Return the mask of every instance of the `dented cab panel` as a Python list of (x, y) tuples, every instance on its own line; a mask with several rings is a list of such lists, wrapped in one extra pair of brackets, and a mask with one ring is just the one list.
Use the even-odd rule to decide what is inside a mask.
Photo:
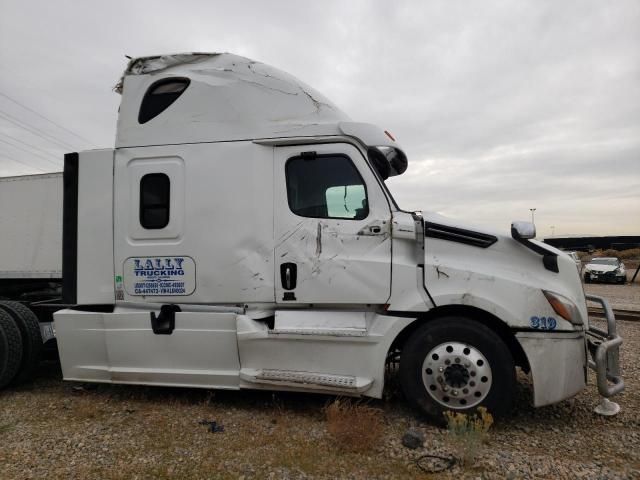
[[(117, 87), (122, 96), (117, 126), (116, 147), (221, 141), (240, 141), (248, 139), (282, 137), (297, 135), (332, 135), (341, 134), (337, 124), (350, 118), (322, 94), (293, 76), (274, 67), (232, 54), (209, 53), (138, 58), (131, 61)], [(163, 113), (145, 123), (139, 123), (140, 105), (155, 83), (164, 78), (188, 79), (190, 83), (177, 100)]]
[[(575, 331), (575, 326), (555, 313), (543, 293), (543, 289), (557, 293), (571, 300), (577, 306), (585, 326), (587, 322), (586, 304), (575, 266), (563, 255), (558, 256), (559, 273), (545, 269), (540, 255), (531, 251), (508, 236), (478, 232), (478, 236), (491, 235), (496, 241), (485, 247), (462, 242), (453, 235), (449, 238), (435, 238), (429, 235), (427, 227), (425, 242), (425, 284), (436, 305), (467, 305), (486, 311), (500, 319), (512, 328), (539, 329), (549, 331)], [(450, 220), (437, 215), (426, 214), (425, 221), (448, 225)]]
[[(385, 304), (390, 295), (391, 285), (391, 213), (387, 200), (360, 151), (352, 145), (339, 143), (321, 145), (276, 148), (274, 168), (274, 204), (275, 242), (274, 257), (276, 276), (276, 303), (353, 304)], [(357, 171), (349, 182), (362, 182), (364, 187), (357, 185), (333, 185), (330, 178), (322, 179), (320, 192), (310, 192), (307, 175), (330, 171), (329, 163), (338, 157), (335, 165), (352, 165)], [(286, 166), (293, 160), (302, 165), (295, 172)], [(287, 284), (287, 276), (295, 275), (295, 283)], [(355, 201), (350, 198), (353, 189), (357, 190)], [(317, 168), (312, 166), (313, 161), (318, 164)]]
[[(116, 153), (114, 192), (114, 263), (116, 296), (119, 301), (138, 302), (224, 304), (274, 302), (272, 148), (256, 145), (250, 142), (223, 143), (118, 149)], [(142, 196), (149, 194), (151, 215), (156, 214), (157, 191), (144, 192), (143, 179), (149, 175), (161, 175), (168, 185), (167, 224), (143, 225)]]

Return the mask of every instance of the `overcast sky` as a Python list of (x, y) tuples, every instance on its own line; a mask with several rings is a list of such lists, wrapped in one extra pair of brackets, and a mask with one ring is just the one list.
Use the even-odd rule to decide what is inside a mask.
[(188, 51), (232, 52), (284, 69), (324, 93), (355, 120), (379, 124), (393, 133), (409, 156), (409, 170), (388, 184), (402, 208), (428, 210), (505, 230), (516, 219), (530, 219), (534, 207), (539, 237), (567, 234), (640, 234), (640, 1), (367, 1), (232, 1), (29, 1), (0, 0), (0, 177), (61, 170), (63, 152), (113, 146), (119, 96), (112, 90), (126, 64), (125, 57)]

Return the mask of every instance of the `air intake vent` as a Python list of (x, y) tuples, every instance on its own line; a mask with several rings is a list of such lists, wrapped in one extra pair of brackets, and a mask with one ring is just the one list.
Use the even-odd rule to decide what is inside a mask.
[(427, 222), (425, 222), (425, 236), (474, 246), (482, 248), (487, 248), (497, 242), (497, 237), (490, 235), (460, 228), (443, 225)]

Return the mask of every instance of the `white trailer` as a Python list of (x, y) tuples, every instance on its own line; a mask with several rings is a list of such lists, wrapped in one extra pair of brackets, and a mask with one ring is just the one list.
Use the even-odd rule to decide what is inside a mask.
[(53, 338), (52, 313), (60, 307), (45, 304), (58, 301), (61, 295), (62, 263), (62, 209), (63, 178), (61, 173), (0, 178), (0, 331), (0, 388), (12, 381), (26, 381), (37, 368), (43, 347), (43, 343)]
[(63, 173), (54, 173), (0, 178), (0, 300), (20, 301), (34, 309), (43, 322), (52, 322), (52, 309), (39, 306), (42, 302), (54, 302), (60, 300), (62, 281), (62, 211)]
[(0, 279), (62, 279), (62, 172), (48, 174), (8, 177), (0, 178), (0, 263)]
[(619, 338), (610, 309), (608, 332), (589, 326), (584, 292), (572, 259), (556, 249), (535, 240), (534, 225), (514, 221), (510, 237), (426, 212), (405, 212), (397, 204), (383, 181), (407, 170), (407, 156), (391, 134), (371, 124), (353, 122), (324, 96), (291, 76), (272, 67), (230, 54), (183, 54), (131, 59), (116, 91), (122, 94), (115, 149), (76, 152), (65, 156), (63, 240), (63, 300), (69, 307), (55, 313), (55, 327), (64, 379), (77, 381), (233, 389), (298, 390), (381, 398), (387, 361), (399, 357), (400, 382), (409, 402), (437, 421), (447, 409), (467, 411), (483, 404), (495, 415), (508, 411), (514, 398), (516, 365), (531, 374), (535, 407), (570, 398), (586, 386), (588, 366), (597, 370), (599, 392), (609, 398), (625, 387), (617, 368)]

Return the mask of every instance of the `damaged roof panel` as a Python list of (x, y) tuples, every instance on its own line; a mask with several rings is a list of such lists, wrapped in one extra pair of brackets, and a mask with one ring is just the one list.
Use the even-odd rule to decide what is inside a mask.
[[(116, 146), (121, 147), (152, 145), (284, 137), (288, 136), (333, 135), (340, 134), (339, 123), (350, 119), (323, 95), (289, 74), (270, 66), (242, 57), (225, 53), (184, 53), (131, 59), (116, 89), (123, 94), (118, 122)], [(138, 114), (143, 97), (151, 85), (162, 78), (183, 77), (190, 79), (189, 86), (176, 102), (156, 117), (144, 124), (138, 123)]]

